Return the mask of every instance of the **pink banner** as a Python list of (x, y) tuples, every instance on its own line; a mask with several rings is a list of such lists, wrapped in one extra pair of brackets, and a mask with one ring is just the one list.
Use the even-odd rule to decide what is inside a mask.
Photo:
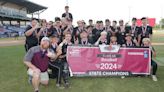
[(151, 60), (151, 56), (149, 48), (120, 48), (118, 52), (101, 52), (99, 47), (87, 47), (73, 46), (69, 46), (67, 50), (67, 58), (70, 68), (71, 72), (73, 75), (74, 76), (128, 76), (132, 74), (142, 74), (149, 75), (150, 73)]

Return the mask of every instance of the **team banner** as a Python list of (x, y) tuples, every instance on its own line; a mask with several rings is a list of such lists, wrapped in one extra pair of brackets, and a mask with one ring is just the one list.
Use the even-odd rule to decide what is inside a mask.
[(128, 76), (134, 74), (141, 74), (148, 75), (150, 74), (151, 60), (151, 56), (150, 49), (148, 48), (121, 48), (117, 46), (111, 46), (105, 45), (107, 46), (91, 47), (73, 46), (69, 46), (67, 49), (67, 58), (72, 76)]

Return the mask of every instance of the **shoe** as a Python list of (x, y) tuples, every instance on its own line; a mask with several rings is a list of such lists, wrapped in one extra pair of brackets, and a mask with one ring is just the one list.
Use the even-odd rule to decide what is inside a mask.
[(60, 87), (61, 85), (57, 83), (56, 86), (56, 87)]
[(154, 81), (158, 81), (157, 77), (155, 76), (157, 75), (152, 75), (152, 80)]
[(34, 91), (37, 92), (41, 92), (38, 90)]
[(29, 76), (28, 81), (29, 84), (32, 84), (32, 76)]
[(64, 89), (63, 85), (62, 87), (61, 84), (57, 83), (56, 86), (57, 87), (60, 89)]
[(70, 85), (67, 81), (64, 85), (65, 88), (69, 88), (70, 86)]
[(121, 79), (124, 79), (125, 77), (126, 76), (121, 76)]

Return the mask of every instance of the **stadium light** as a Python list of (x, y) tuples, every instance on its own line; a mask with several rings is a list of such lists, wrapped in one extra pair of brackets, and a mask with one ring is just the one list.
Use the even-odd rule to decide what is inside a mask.
[(66, 4), (68, 7), (69, 1), (69, 0), (66, 0)]

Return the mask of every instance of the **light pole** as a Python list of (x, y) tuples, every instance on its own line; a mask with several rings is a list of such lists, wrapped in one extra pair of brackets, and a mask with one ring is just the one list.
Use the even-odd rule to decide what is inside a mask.
[(163, 15), (163, 7), (162, 4), (160, 8), (161, 10), (161, 14), (160, 27), (160, 31), (162, 29), (163, 21), (162, 23)]
[(69, 0), (66, 0), (66, 6), (68, 6)]
[(128, 6), (128, 10), (129, 16), (129, 23), (131, 19), (131, 6)]

